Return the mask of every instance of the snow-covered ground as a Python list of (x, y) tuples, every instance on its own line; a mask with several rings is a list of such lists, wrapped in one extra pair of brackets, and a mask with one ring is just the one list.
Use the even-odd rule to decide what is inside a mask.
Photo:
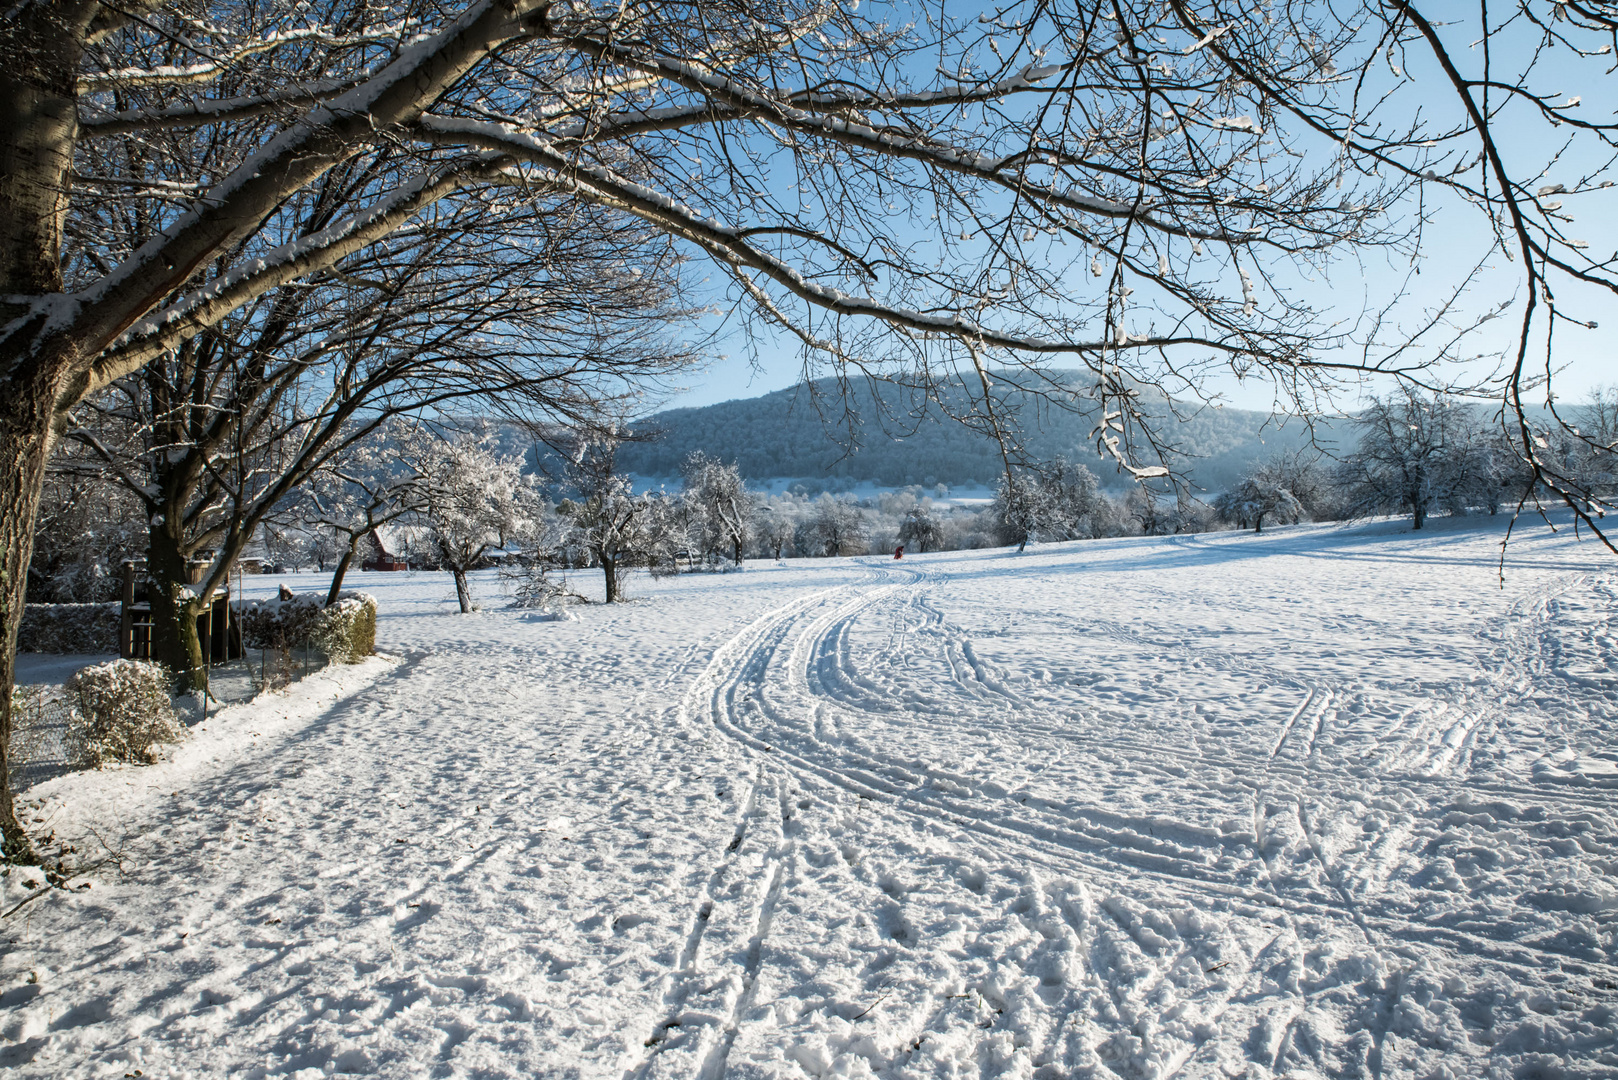
[[(364, 575), (353, 583), (380, 596), (382, 646), (398, 658), (319, 674), (287, 694), (223, 712), (164, 766), (62, 778), (27, 792), (28, 816), (89, 852), (118, 849), (126, 871), (28, 905), (4, 923), (0, 1061), (18, 1076), (897, 1077), (1530, 1077), (1618, 1075), (1618, 752), (1612, 740), (1618, 694), (1618, 562), (1567, 532), (1519, 531), (1502, 589), (1495, 573), (1502, 522), (1439, 522), (1420, 535), (1399, 524), (1068, 544), (1009, 551), (752, 565), (742, 574), (634, 581), (635, 602), (553, 622), (502, 609), (457, 616), (447, 575)], [(14, 873), (4, 884), (7, 906), (27, 896)]]

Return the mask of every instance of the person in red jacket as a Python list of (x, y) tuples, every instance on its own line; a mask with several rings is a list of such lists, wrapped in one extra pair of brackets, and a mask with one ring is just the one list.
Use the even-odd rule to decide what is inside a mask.
[(896, 547), (894, 554), (894, 559), (902, 559), (904, 552), (904, 545), (902, 543)]

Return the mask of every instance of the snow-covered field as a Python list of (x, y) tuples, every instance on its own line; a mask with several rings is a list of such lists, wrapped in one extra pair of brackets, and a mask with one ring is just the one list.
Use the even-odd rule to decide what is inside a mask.
[[(1008, 551), (752, 565), (742, 574), (634, 581), (635, 602), (556, 623), (505, 610), (491, 580), (478, 585), (490, 611), (454, 615), (447, 575), (364, 575), (353, 584), (380, 596), (385, 660), (316, 676), (288, 694), (222, 712), (167, 765), (58, 779), (26, 793), (30, 817), (88, 851), (120, 849), (126, 872), (30, 904), (4, 923), (0, 1061), (18, 1076), (897, 1077), (1618, 1077), (1618, 749), (1615, 742), (1618, 562), (1568, 532), (1519, 531), (1502, 591), (1494, 573), (1502, 522), (1440, 522), (1421, 535), (1401, 524), (1081, 543)], [(7, 906), (26, 896), (15, 873), (4, 883)]]

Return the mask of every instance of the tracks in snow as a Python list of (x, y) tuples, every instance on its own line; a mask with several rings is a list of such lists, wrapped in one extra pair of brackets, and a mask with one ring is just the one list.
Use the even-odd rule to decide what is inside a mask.
[[(775, 912), (794, 874), (795, 844), (785, 834), (792, 813), (784, 794), (794, 781), (841, 790), (912, 828), (958, 838), (991, 853), (1124, 891), (1145, 882), (1193, 907), (1214, 897), (1234, 912), (1281, 919), (1298, 965), (1302, 940), (1335, 923), (1378, 951), (1391, 948), (1393, 969), (1428, 948), (1469, 952), (1518, 972), (1612, 979), (1618, 967), (1480, 927), (1422, 921), (1408, 902), (1372, 892), (1411, 857), (1407, 832), (1384, 828), (1358, 847), (1342, 848), (1342, 821), (1330, 837), (1320, 827), (1344, 808), (1338, 794), (1392, 789), (1425, 794), (1437, 810), (1456, 797), (1526, 799), (1540, 805), (1597, 807), (1596, 793), (1541, 788), (1472, 772), (1480, 748), (1496, 738), (1506, 686), (1498, 682), (1466, 700), (1422, 702), (1377, 729), (1347, 718), (1362, 700), (1339, 687), (1296, 683), (1303, 696), (1261, 747), (1206, 739), (1192, 747), (1161, 744), (1130, 728), (1100, 729), (1051, 716), (1039, 685), (995, 667), (950, 621), (929, 593), (935, 583), (924, 570), (874, 566), (870, 581), (810, 593), (759, 617), (720, 648), (683, 697), (678, 720), (694, 732), (716, 732), (754, 762), (758, 775), (752, 804), (692, 923), (692, 941), (667, 998), (669, 1010), (634, 1076), (723, 1075), (738, 1030), (753, 1004)], [(1252, 799), (1251, 862), (1242, 857), (1245, 840), (1176, 817), (1110, 809), (1102, 798), (1054, 796), (1049, 785), (1000, 785), (998, 766), (950, 766), (939, 750), (987, 753), (1014, 748), (1018, 731), (1067, 750), (1022, 768), (1023, 776), (1082, 775), (1087, 762), (1141, 762), (1143, 767), (1224, 770)], [(1149, 643), (1239, 678), (1243, 663), (1179, 645)], [(713, 919), (729, 907), (723, 961), (704, 959)], [(1219, 786), (1193, 775), (1184, 786), (1217, 799)], [(1371, 1029), (1373, 1072), (1379, 1067), (1385, 1026)], [(1196, 1045), (1175, 1050), (1170, 1074), (1195, 1058)], [(693, 1009), (714, 995), (723, 982), (723, 1008)], [(1290, 1037), (1290, 1021), (1275, 1050), (1278, 1064)], [(781, 807), (766, 829), (760, 806)], [(1148, 638), (1108, 631), (1143, 648)], [(1323, 794), (1337, 800), (1333, 808), (1309, 803)], [(739, 894), (727, 883), (745, 878), (752, 884)]]

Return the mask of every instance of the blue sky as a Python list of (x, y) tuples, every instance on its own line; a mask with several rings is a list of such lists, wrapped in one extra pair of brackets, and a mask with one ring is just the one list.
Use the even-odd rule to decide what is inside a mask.
[[(1428, 216), (1416, 275), (1409, 261), (1371, 252), (1337, 262), (1328, 277), (1312, 278), (1289, 267), (1275, 268), (1285, 287), (1331, 318), (1350, 322), (1402, 295), (1395, 310), (1402, 325), (1420, 324), (1426, 312), (1444, 300), (1482, 259), (1489, 260), (1456, 305), (1463, 316), (1474, 317), (1511, 303), (1472, 337), (1468, 352), (1497, 355), (1513, 349), (1524, 303), (1521, 268), (1493, 248), (1486, 216), (1443, 188), (1429, 188), (1422, 211)], [(725, 328), (710, 350), (715, 359), (685, 380), (686, 389), (668, 398), (669, 406), (694, 406), (762, 394), (796, 384), (803, 372), (795, 341), (778, 332), (747, 341), (735, 320), (713, 318), (705, 329)], [(1563, 403), (1578, 401), (1596, 385), (1618, 381), (1606, 339), (1618, 329), (1618, 315), (1610, 292), (1558, 281), (1557, 296), (1573, 316), (1599, 324), (1593, 331), (1564, 321), (1557, 327), (1556, 394)], [(1588, 184), (1611, 168), (1601, 149), (1567, 143), (1567, 129), (1555, 130), (1527, 109), (1507, 107), (1494, 118), (1497, 135), (1514, 172), (1535, 187), (1540, 183)], [(1458, 107), (1429, 57), (1403, 51), (1395, 61), (1380, 55), (1369, 65), (1368, 85), (1389, 96), (1382, 106), (1396, 124), (1419, 113), (1434, 132), (1459, 117)], [(1618, 102), (1607, 67), (1610, 57), (1570, 63), (1554, 55), (1535, 72), (1532, 88), (1540, 93), (1583, 97), (1584, 118), (1609, 120)], [(1618, 187), (1565, 196), (1563, 213), (1577, 220), (1566, 225), (1595, 252), (1618, 251)], [(1213, 374), (1203, 388), (1234, 407), (1268, 409), (1285, 405), (1267, 379)], [(1515, 29), (1499, 38), (1492, 60), (1495, 77), (1526, 61), (1531, 40)], [(1482, 51), (1468, 44), (1477, 30), (1457, 21), (1443, 29), (1457, 64), (1479, 66)], [(1366, 394), (1387, 391), (1389, 382), (1345, 384), (1334, 402), (1342, 409), (1356, 408)], [(698, 267), (693, 277), (711, 276), (698, 297), (720, 304), (721, 273)], [(1483, 380), (1491, 371), (1492, 360), (1451, 369), (1457, 377)], [(927, 244), (926, 223), (913, 217), (895, 228)], [(1418, 206), (1410, 202), (1390, 209), (1393, 220), (1413, 221)], [(1304, 142), (1292, 144), (1314, 154), (1335, 155), (1336, 145)], [(1475, 152), (1475, 145), (1462, 137), (1452, 161)], [(1051, 367), (1076, 367), (1075, 361), (1056, 359)], [(1090, 290), (1089, 281), (1074, 282), (1075, 289)]]

